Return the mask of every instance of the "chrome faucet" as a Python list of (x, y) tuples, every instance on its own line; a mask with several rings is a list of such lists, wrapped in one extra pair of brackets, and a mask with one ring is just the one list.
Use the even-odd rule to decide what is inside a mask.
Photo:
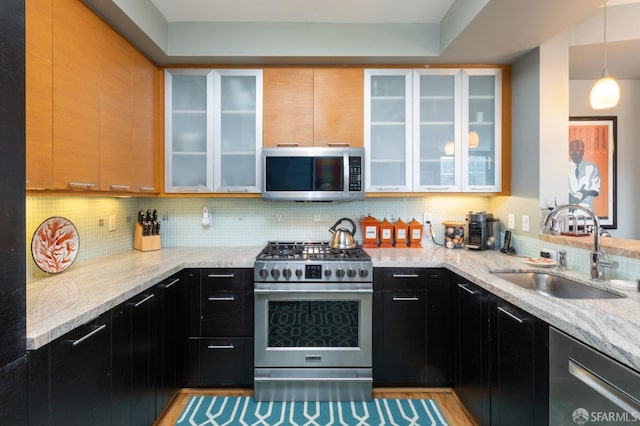
[(590, 255), (590, 275), (593, 280), (604, 281), (604, 267), (615, 269), (619, 266), (618, 262), (612, 261), (606, 253), (600, 248), (600, 236), (601, 230), (598, 217), (590, 210), (580, 205), (574, 204), (565, 204), (557, 206), (552, 210), (550, 211), (545, 219), (544, 228), (549, 228), (549, 223), (557, 223), (556, 218), (557, 214), (563, 210), (578, 210), (584, 213), (593, 220), (594, 227), (593, 231), (594, 241), (594, 248)]

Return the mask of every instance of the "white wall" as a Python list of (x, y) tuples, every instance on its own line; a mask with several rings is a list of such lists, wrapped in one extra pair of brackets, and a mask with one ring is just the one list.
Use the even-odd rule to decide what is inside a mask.
[(637, 185), (640, 181), (640, 173), (638, 165), (640, 158), (640, 122), (638, 115), (640, 111), (640, 81), (634, 80), (619, 81), (621, 92), (620, 103), (616, 107), (605, 110), (593, 110), (589, 105), (589, 93), (595, 81), (581, 80), (572, 80), (570, 84), (570, 116), (617, 116), (617, 137), (616, 146), (617, 168), (617, 221), (618, 229), (609, 231), (615, 237), (640, 239), (640, 227), (637, 222), (640, 205), (640, 192)]

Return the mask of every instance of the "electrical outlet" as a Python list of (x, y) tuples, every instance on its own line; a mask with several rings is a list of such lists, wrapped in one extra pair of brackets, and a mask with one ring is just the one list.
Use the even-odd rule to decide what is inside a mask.
[(424, 212), (423, 215), (423, 225), (428, 223), (432, 223), (430, 224), (433, 225), (433, 217), (432, 213), (428, 212)]
[(530, 217), (527, 215), (523, 215), (522, 218), (522, 231), (525, 232), (530, 232)]
[(108, 228), (109, 232), (117, 231), (116, 230), (116, 215), (110, 215), (108, 219)]
[(508, 229), (513, 230), (515, 230), (516, 226), (516, 221), (515, 214), (511, 213), (509, 213), (508, 216)]

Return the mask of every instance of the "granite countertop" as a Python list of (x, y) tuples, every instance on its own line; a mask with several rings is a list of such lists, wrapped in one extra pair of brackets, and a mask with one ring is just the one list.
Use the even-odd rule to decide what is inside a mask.
[[(191, 248), (166, 248), (153, 252), (126, 251), (73, 267), (63, 273), (31, 281), (27, 285), (27, 350), (37, 349), (78, 326), (87, 322), (184, 268), (252, 268), (256, 256), (263, 247), (195, 247)], [(367, 249), (375, 267), (444, 267), (619, 361), (640, 371), (640, 295), (634, 291), (611, 290), (628, 296), (621, 299), (594, 299), (572, 300), (547, 297), (517, 286), (491, 274), (491, 271), (507, 271), (534, 270), (519, 258), (490, 251), (451, 250), (433, 246), (421, 248), (403, 248)], [(597, 287), (604, 285), (589, 280), (585, 274), (567, 271), (561, 274)], [(559, 273), (555, 267), (543, 270)]]

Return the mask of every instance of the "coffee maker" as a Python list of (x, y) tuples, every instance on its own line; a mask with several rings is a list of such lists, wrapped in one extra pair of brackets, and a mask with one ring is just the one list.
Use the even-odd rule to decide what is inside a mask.
[(499, 219), (493, 217), (493, 214), (484, 211), (480, 212), (476, 212), (470, 211), (467, 216), (468, 228), (468, 236), (466, 244), (467, 249), (478, 250), (496, 250), (500, 249), (499, 235), (500, 231)]

